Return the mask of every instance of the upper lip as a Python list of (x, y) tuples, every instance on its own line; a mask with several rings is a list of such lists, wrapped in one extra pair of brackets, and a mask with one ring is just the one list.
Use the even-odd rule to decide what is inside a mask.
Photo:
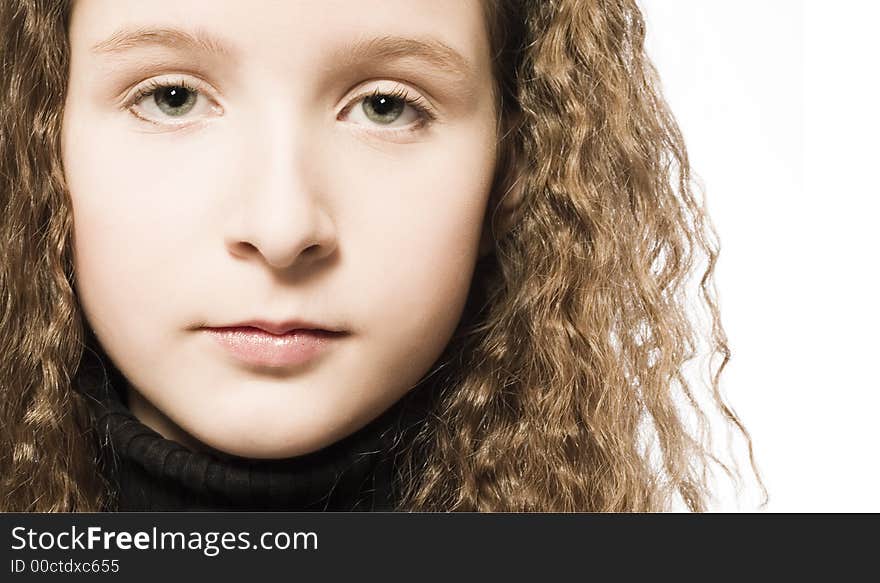
[(315, 330), (342, 333), (343, 330), (336, 327), (311, 322), (299, 319), (295, 320), (275, 321), (256, 319), (223, 326), (212, 326), (212, 328), (229, 328), (248, 327), (257, 328), (273, 334), (280, 335), (288, 333), (294, 330)]

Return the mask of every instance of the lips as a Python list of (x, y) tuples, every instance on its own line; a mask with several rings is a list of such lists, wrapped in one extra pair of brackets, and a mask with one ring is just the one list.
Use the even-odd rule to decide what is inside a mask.
[(280, 335), (297, 330), (316, 331), (324, 331), (334, 333), (339, 333), (344, 332), (337, 328), (322, 324), (309, 322), (304, 320), (289, 320), (282, 322), (276, 322), (265, 320), (251, 320), (222, 327), (225, 329), (236, 328), (256, 328), (276, 335)]
[(315, 325), (301, 322), (287, 323), (252, 322), (247, 325), (239, 325), (207, 328), (203, 329), (223, 350), (237, 362), (252, 366), (276, 368), (302, 365), (314, 359), (327, 350), (336, 342), (348, 334), (343, 331), (304, 327)]

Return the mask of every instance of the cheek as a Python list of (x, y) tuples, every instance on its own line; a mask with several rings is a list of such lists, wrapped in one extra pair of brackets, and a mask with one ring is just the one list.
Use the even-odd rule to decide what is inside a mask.
[(207, 144), (182, 149), (166, 137), (125, 134), (113, 124), (91, 123), (78, 125), (75, 118), (65, 129), (64, 165), (73, 208), (74, 235), (73, 244), (77, 291), (86, 315), (109, 352), (116, 345), (136, 345), (141, 353), (146, 354), (160, 346), (168, 328), (156, 324), (168, 324), (171, 313), (193, 276), (195, 254), (206, 242), (203, 231), (206, 194), (214, 190), (205, 180), (216, 176), (214, 158)]
[(419, 360), (436, 358), (451, 335), (460, 317), (471, 282), (493, 170), (494, 150), (485, 133), (473, 132), (449, 136), (443, 141), (396, 158), (371, 158), (355, 169), (362, 177), (356, 203), (340, 215), (346, 220), (340, 234), (351, 241), (343, 241), (359, 306), (358, 313), (371, 314), (379, 342), (410, 356), (414, 367), (429, 365)]

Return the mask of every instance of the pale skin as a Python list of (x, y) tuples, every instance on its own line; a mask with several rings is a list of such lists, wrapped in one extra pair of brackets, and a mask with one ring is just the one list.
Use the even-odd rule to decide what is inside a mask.
[[(497, 133), (489, 44), (479, 0), (238, 1), (230, 0), (75, 0), (70, 24), (71, 66), (63, 129), (63, 160), (74, 213), (75, 286), (86, 318), (105, 350), (130, 383), (130, 408), (147, 426), (190, 447), (258, 458), (288, 457), (316, 451), (359, 429), (394, 404), (432, 368), (459, 322), (479, 254), (488, 250), (484, 222), (495, 164)], [(303, 318), (335, 324), (350, 333), (309, 364), (285, 369), (253, 369), (231, 360), (197, 327), (225, 325), (251, 318)], [(411, 104), (381, 119), (363, 107), (364, 97), (375, 92), (403, 94), (423, 105), (435, 119), (425, 123)], [(144, 87), (155, 93), (131, 100)], [(211, 42), (185, 42), (195, 35)]]

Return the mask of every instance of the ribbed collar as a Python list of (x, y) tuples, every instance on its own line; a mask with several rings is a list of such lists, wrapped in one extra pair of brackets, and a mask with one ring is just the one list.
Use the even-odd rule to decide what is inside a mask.
[(407, 408), (400, 402), (353, 434), (314, 453), (281, 460), (261, 460), (192, 451), (181, 444), (165, 438), (139, 421), (127, 407), (125, 379), (106, 357), (89, 356), (89, 348), (77, 374), (77, 387), (87, 398), (94, 414), (102, 458), (99, 462), (101, 470), (115, 488), (117, 496), (109, 509), (123, 511), (230, 510), (272, 511), (363, 510), (394, 510), (394, 502), (391, 445), (404, 420), (411, 428), (412, 412), (402, 415)]

